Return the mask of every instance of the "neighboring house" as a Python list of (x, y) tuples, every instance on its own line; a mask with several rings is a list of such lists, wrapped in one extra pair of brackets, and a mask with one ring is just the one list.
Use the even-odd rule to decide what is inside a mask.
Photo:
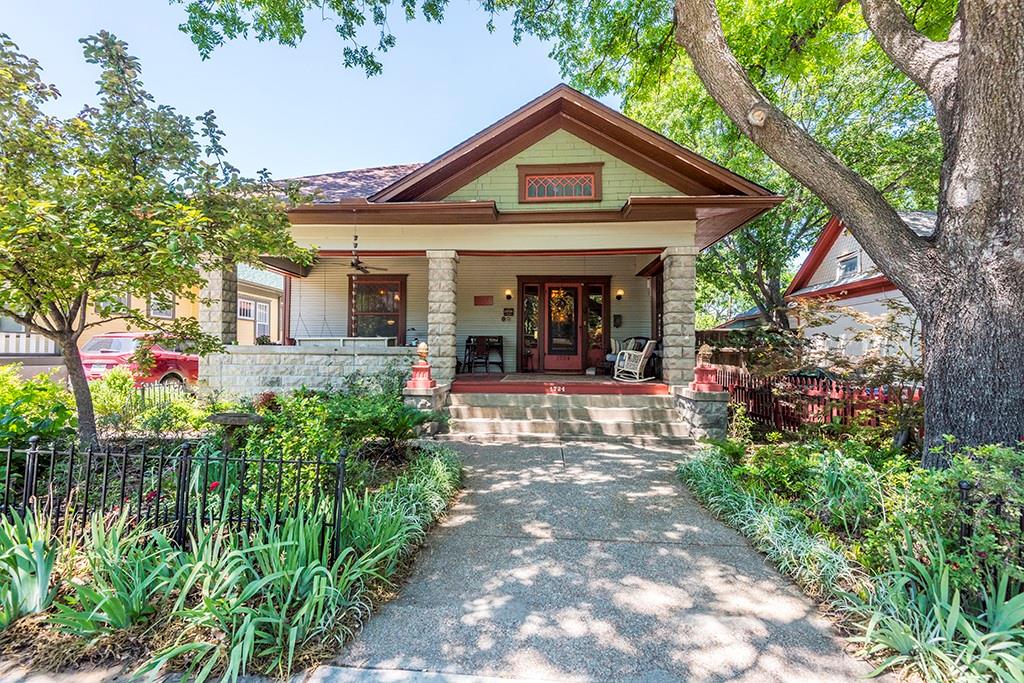
[[(691, 382), (694, 364), (694, 261), (698, 252), (781, 202), (782, 198), (646, 128), (572, 88), (560, 85), (427, 163), (344, 171), (296, 179), (318, 199), (289, 211), (296, 242), (320, 249), (313, 266), (300, 266), (282, 259), (264, 259), (270, 268), (286, 275), (283, 325), (286, 338), (299, 348), (237, 349), (205, 361), (200, 375), (217, 388), (247, 392), (328, 384), (354, 369), (373, 369), (393, 359), (408, 364), (415, 341), (428, 341), (435, 380), (456, 390), (471, 370), (499, 375), (524, 372), (557, 374), (567, 382), (602, 365), (615, 340), (641, 336), (658, 340), (663, 387), (678, 387)], [(222, 296), (231, 297), (231, 285), (225, 284)], [(353, 266), (353, 241), (359, 244)]]
[[(895, 300), (909, 307), (908, 300), (885, 275), (881, 273), (853, 236), (838, 218), (831, 217), (786, 292), (786, 298), (791, 301), (802, 299), (826, 299), (834, 301), (835, 305), (872, 316), (879, 316), (888, 313), (886, 301)], [(848, 315), (840, 315), (832, 324), (804, 329), (809, 336), (823, 334), (836, 339), (846, 354), (853, 356), (863, 355), (871, 344), (852, 340), (853, 334), (864, 326)], [(919, 236), (929, 236), (934, 230), (936, 216), (933, 212), (904, 212), (900, 216)]]
[(238, 266), (237, 341), (239, 345), (253, 345), (262, 337), (269, 343), (280, 343), (282, 339), (281, 326), (281, 306), (284, 290), (284, 277), (279, 274), (242, 264)]
[(715, 327), (714, 330), (737, 330), (755, 328), (764, 326), (764, 322), (760, 310), (755, 306), (740, 313), (734, 316), (725, 322)]

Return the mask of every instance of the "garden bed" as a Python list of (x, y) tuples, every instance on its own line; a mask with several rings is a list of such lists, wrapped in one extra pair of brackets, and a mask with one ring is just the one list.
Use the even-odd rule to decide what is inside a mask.
[(432, 417), (405, 407), (397, 390), (400, 378), (355, 378), (336, 391), (298, 391), (285, 395), (267, 395), (232, 408), (256, 412), (261, 419), (238, 433), (226, 453), (224, 434), (214, 430), (184, 447), (163, 439), (146, 457), (128, 448), (98, 451), (98, 458), (62, 460), (75, 451), (58, 447), (10, 450), (17, 462), (47, 472), (26, 494), (34, 477), (7, 473), (6, 485), (23, 487), (16, 499), (27, 501), (23, 509), (11, 504), (0, 528), (0, 648), (9, 662), (36, 669), (115, 665), (142, 675), (181, 671), (195, 679), (230, 680), (255, 673), (284, 679), (306, 666), (332, 657), (380, 601), (392, 595), (430, 526), (442, 516), (461, 486), (461, 465), (451, 448), (414, 439), (419, 424)]
[(928, 470), (877, 440), (878, 434), (855, 430), (852, 434), (830, 437), (813, 436), (791, 443), (773, 435), (774, 443), (722, 442), (679, 466), (679, 475), (705, 506), (752, 541), (780, 571), (794, 579), (809, 595), (825, 603), (855, 644), (878, 665), (877, 673), (891, 669), (932, 681), (1024, 681), (1024, 508), (1024, 449), (995, 446), (957, 451), (948, 470)]

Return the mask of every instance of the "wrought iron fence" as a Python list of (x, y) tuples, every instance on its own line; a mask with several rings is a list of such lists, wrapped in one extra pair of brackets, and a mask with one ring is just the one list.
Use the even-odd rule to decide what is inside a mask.
[(129, 424), (148, 409), (156, 406), (165, 405), (180, 397), (193, 395), (192, 389), (183, 383), (144, 383), (137, 386), (129, 396), (122, 412), (121, 418), (125, 424)]
[(345, 450), (340, 451), (336, 458), (311, 458), (250, 456), (241, 451), (232, 452), (205, 441), (198, 446), (190, 442), (154, 446), (90, 448), (86, 450), (39, 447), (39, 437), (32, 436), (27, 449), (7, 448), (3, 453), (2, 491), (0, 495), (1, 512), (36, 510), (46, 514), (58, 525), (83, 529), (94, 513), (118, 513), (152, 525), (170, 527), (173, 540), (183, 546), (188, 540), (190, 532), (217, 521), (233, 529), (249, 531), (267, 520), (282, 521), (298, 511), (300, 505), (327, 506), (331, 514), (327, 527), (331, 534), (332, 549), (336, 556), (341, 535), (333, 532), (341, 525), (345, 472)]
[[(990, 522), (994, 518), (1002, 521), (1006, 526), (1005, 530), (1011, 538), (1015, 537), (1016, 558), (1002, 558), (1008, 561), (1024, 562), (1024, 501), (1008, 499), (1001, 494), (985, 490), (981, 483), (962, 480), (958, 482), (959, 494), (959, 516), (958, 539), (960, 548), (964, 548), (974, 534), (976, 525), (987, 514)], [(1024, 476), (1024, 472), (1016, 469), (1011, 473), (1019, 486)]]

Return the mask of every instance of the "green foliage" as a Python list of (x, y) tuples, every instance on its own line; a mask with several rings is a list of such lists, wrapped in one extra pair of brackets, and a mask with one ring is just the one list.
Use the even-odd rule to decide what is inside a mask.
[(1009, 597), (1010, 577), (1002, 571), (983, 589), (981, 605), (971, 605), (953, 580), (942, 537), (936, 536), (924, 546), (916, 544), (908, 531), (903, 537), (903, 545), (891, 547), (893, 571), (876, 578), (864, 596), (850, 595), (847, 609), (861, 619), (861, 635), (854, 640), (863, 644), (867, 654), (883, 659), (875, 673), (898, 666), (916, 673), (926, 680), (1019, 681), (1024, 677), (1024, 595), (1016, 583), (1013, 597)]
[(72, 408), (73, 400), (69, 392), (49, 375), (42, 374), (29, 379), (21, 379), (19, 364), (0, 366), (0, 449), (9, 445), (21, 448), (27, 446), (27, 439), (33, 435), (39, 436), (42, 444), (66, 441), (73, 434), (76, 424), (76, 418)]
[[(191, 118), (155, 101), (142, 84), (140, 63), (114, 35), (104, 32), (81, 40), (85, 60), (99, 68), (99, 102), (64, 120), (43, 112), (60, 94), (42, 80), (38, 63), (22, 54), (8, 36), (0, 34), (0, 166), (0, 312), (70, 350), (85, 329), (113, 319), (123, 319), (139, 330), (159, 329), (174, 339), (192, 339), (209, 351), (220, 343), (201, 332), (195, 319), (156, 320), (125, 304), (125, 294), (137, 301), (157, 300), (166, 303), (178, 297), (194, 298), (204, 282), (203, 272), (234, 262), (256, 262), (261, 254), (282, 254), (308, 262), (311, 254), (294, 246), (284, 208), (296, 193), (275, 183), (264, 173), (257, 179), (245, 178), (227, 162), (222, 132), (212, 111)], [(89, 396), (78, 354), (65, 358), (79, 401)], [(96, 437), (91, 412), (79, 405), (80, 430), (85, 441)], [(86, 309), (95, 309), (96, 316), (83, 315)]]
[(51, 587), (51, 578), (57, 561), (58, 551), (48, 520), (29, 513), (23, 517), (12, 511), (9, 516), (0, 517), (0, 629), (4, 629), (21, 617), (42, 612), (48, 608), (54, 596), (54, 591)]
[(708, 508), (728, 523), (742, 531), (780, 570), (789, 575), (810, 593), (820, 596), (828, 594), (838, 587), (854, 585), (858, 573), (826, 535), (812, 533), (798, 513), (786, 506), (773, 501), (768, 495), (745, 489), (734, 480), (730, 464), (716, 449), (679, 464), (679, 476)]
[(300, 657), (326, 647), (338, 647), (349, 632), (369, 611), (368, 588), (391, 577), (458, 489), (462, 468), (449, 450), (425, 451), (409, 468), (381, 490), (358, 495), (350, 491), (345, 498), (341, 557), (330, 561), (326, 514), (300, 506), (298, 514), (277, 525), (272, 518), (261, 524), (252, 537), (215, 527), (193, 540), (191, 551), (176, 556), (172, 583), (178, 595), (172, 618), (185, 624), (175, 641), (161, 649), (138, 670), (138, 674), (152, 673), (169, 666), (186, 669), (198, 683), (214, 675), (230, 681), (254, 672), (288, 679)]
[(130, 419), (133, 412), (133, 403), (137, 398), (135, 379), (130, 370), (119, 366), (109, 370), (99, 379), (92, 382), (90, 386), (97, 425), (100, 429), (112, 431), (119, 434), (123, 434), (131, 429)]
[[(679, 467), (680, 475), (707, 507), (746, 534), (784, 572), (794, 577), (808, 592), (831, 601), (851, 615), (866, 653), (882, 661), (878, 672), (895, 667), (913, 670), (926, 680), (1019, 681), (1024, 670), (1024, 570), (1020, 522), (1024, 499), (1024, 447), (987, 446), (956, 451), (950, 443), (949, 469), (922, 469), (891, 447), (879, 446), (866, 430), (833, 439), (814, 438), (803, 442), (757, 445), (729, 442)], [(961, 510), (959, 482), (971, 483), (968, 508)], [(961, 541), (962, 528), (970, 533)]]
[(130, 526), (127, 514), (110, 519), (97, 515), (93, 516), (85, 542), (79, 551), (88, 561), (89, 581), (73, 583), (74, 595), (57, 604), (57, 613), (50, 618), (57, 627), (86, 641), (120, 630), (125, 630), (145, 621), (154, 614), (158, 602), (165, 598), (170, 587), (171, 564), (178, 553), (160, 531), (148, 531), (144, 525)]

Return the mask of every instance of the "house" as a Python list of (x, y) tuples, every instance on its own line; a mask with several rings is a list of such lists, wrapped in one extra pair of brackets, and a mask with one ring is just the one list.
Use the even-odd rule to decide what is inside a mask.
[[(238, 269), (237, 322), (237, 344), (255, 344), (258, 337), (265, 336), (267, 343), (280, 343), (282, 336), (280, 313), (284, 287), (283, 276), (250, 266), (240, 265)], [(29, 332), (22, 325), (7, 317), (0, 316), (0, 364), (19, 363), (24, 367), (24, 374), (29, 375), (60, 369), (64, 366), (54, 342), (41, 335)], [(157, 300), (143, 301), (127, 295), (124, 303), (144, 312), (149, 318), (167, 320), (183, 317), (199, 317), (200, 304), (185, 297), (178, 298), (173, 307), (162, 305)], [(122, 320), (105, 322), (87, 329), (80, 339), (80, 347), (98, 334), (128, 331), (128, 325)], [(98, 319), (94, 310), (87, 313), (89, 323)]]
[[(289, 211), (295, 241), (319, 249), (313, 266), (300, 266), (282, 259), (264, 259), (270, 268), (286, 276), (283, 325), (290, 347), (235, 348), (203, 360), (201, 375), (212, 388), (241, 393), (329, 385), (348, 372), (411, 363), (418, 340), (428, 342), (433, 376), (442, 394), (670, 394), (687, 386), (694, 372), (694, 260), (698, 252), (781, 202), (782, 198), (648, 129), (568, 86), (561, 84), (429, 162), (331, 173), (297, 179), (317, 200)], [(622, 386), (598, 375), (615, 340), (648, 337), (658, 342), (659, 381)], [(232, 297), (231, 273), (225, 272), (219, 286), (222, 297)], [(217, 329), (216, 310), (203, 323)]]
[[(833, 216), (827, 223), (785, 293), (788, 301), (819, 299), (833, 301), (836, 306), (870, 316), (881, 316), (889, 311), (886, 301), (894, 301), (911, 308), (908, 300), (885, 275), (880, 272), (869, 256), (839, 219)], [(871, 342), (852, 339), (857, 330), (864, 329), (865, 325), (847, 313), (839, 314), (830, 324), (804, 328), (807, 335), (833, 338), (846, 355), (860, 356), (867, 352)], [(900, 214), (909, 227), (921, 236), (929, 236), (934, 230), (936, 215), (932, 212), (917, 211)]]

